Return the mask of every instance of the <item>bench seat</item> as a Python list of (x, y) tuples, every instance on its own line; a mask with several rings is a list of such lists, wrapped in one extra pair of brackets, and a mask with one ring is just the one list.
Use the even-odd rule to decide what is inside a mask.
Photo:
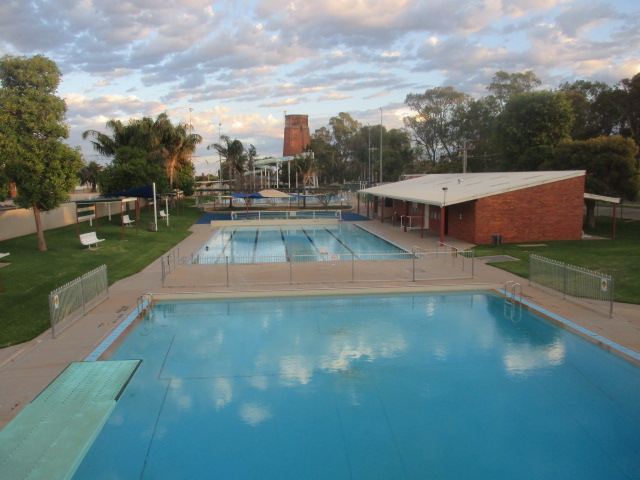
[[(90, 233), (80, 234), (79, 239), (80, 237), (81, 244), (87, 246), (89, 250), (98, 249), (98, 243), (103, 241), (106, 239), (98, 239), (95, 232), (88, 232)], [(92, 245), (95, 245), (95, 248), (92, 248)]]

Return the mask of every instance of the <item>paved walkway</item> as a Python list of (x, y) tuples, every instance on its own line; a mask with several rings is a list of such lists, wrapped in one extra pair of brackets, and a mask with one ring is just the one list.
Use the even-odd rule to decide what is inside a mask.
[[(326, 293), (362, 290), (390, 293), (399, 289), (411, 291), (454, 289), (499, 289), (509, 280), (517, 281), (522, 285), (524, 299), (640, 354), (640, 305), (615, 304), (613, 318), (566, 301), (554, 294), (529, 286), (526, 280), (485, 264), (482, 260), (475, 260), (475, 277), (471, 280), (432, 281), (383, 287), (373, 283), (351, 283), (347, 285), (303, 284), (293, 285), (263, 285), (205, 288), (162, 288), (161, 264), (159, 259), (139, 273), (114, 284), (109, 288), (109, 298), (60, 334), (57, 339), (52, 339), (49, 331), (29, 342), (0, 350), (0, 429), (4, 427), (72, 362), (84, 360), (119, 324), (137, 309), (138, 298), (146, 291), (155, 294), (214, 294), (224, 296), (267, 294), (271, 292), (298, 294), (302, 292), (319, 291)], [(435, 236), (426, 234), (422, 239), (418, 230), (404, 232), (399, 228), (375, 220), (362, 223), (369, 229), (377, 232), (388, 239), (410, 249), (416, 246), (431, 250), (439, 239)], [(181, 256), (197, 251), (213, 233), (209, 225), (194, 225), (191, 229), (193, 234), (179, 245)], [(471, 245), (446, 237), (445, 242), (461, 249)]]

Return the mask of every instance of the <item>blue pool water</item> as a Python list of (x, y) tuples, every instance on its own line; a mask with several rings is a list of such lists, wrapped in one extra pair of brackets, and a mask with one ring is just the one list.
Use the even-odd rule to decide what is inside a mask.
[(361, 259), (380, 259), (391, 258), (406, 251), (356, 225), (342, 223), (333, 225), (230, 227), (221, 228), (197, 254), (197, 263), (224, 263), (228, 257), (229, 263), (244, 263), (267, 262), (344, 260)]
[(153, 316), (141, 321), (110, 358), (144, 360), (76, 474), (75, 479), (517, 479), (638, 479), (640, 468), (640, 368), (527, 311), (512, 313), (496, 295), (475, 292), (454, 294), (280, 298), (245, 300), (207, 300), (156, 305)]

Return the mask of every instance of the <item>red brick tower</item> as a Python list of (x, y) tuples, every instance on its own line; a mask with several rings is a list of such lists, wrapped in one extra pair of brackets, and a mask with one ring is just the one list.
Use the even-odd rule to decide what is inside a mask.
[(283, 148), (283, 156), (293, 156), (297, 154), (305, 152), (310, 144), (310, 134), (308, 124), (308, 115), (285, 115), (284, 143)]

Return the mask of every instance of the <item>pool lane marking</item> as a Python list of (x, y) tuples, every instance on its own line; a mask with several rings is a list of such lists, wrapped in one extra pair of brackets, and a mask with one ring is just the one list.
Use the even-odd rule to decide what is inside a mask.
[(324, 230), (325, 230), (332, 236), (346, 249), (353, 255), (351, 256), (355, 256), (355, 258), (359, 258), (343, 241), (334, 234), (327, 228), (325, 226)]
[(253, 251), (252, 259), (252, 263), (255, 263), (256, 261), (257, 250), (260, 232), (260, 229), (256, 228)]
[(288, 262), (291, 262), (291, 258), (290, 258), (283, 230), (280, 227), (280, 232), (283, 245), (285, 251), (285, 255), (287, 259)]
[(223, 247), (218, 256), (218, 261), (222, 258), (224, 258), (225, 251), (231, 242), (233, 237), (237, 231), (237, 230), (233, 229), (235, 230), (231, 231), (229, 236), (227, 240), (223, 245)]
[[(302, 231), (308, 239), (311, 244), (316, 250), (318, 255), (320, 255), (321, 259), (323, 256), (323, 254), (315, 243), (315, 241), (313, 239), (307, 232), (304, 228), (301, 228)], [(325, 260), (327, 260), (328, 259), (328, 255), (327, 254)]]

